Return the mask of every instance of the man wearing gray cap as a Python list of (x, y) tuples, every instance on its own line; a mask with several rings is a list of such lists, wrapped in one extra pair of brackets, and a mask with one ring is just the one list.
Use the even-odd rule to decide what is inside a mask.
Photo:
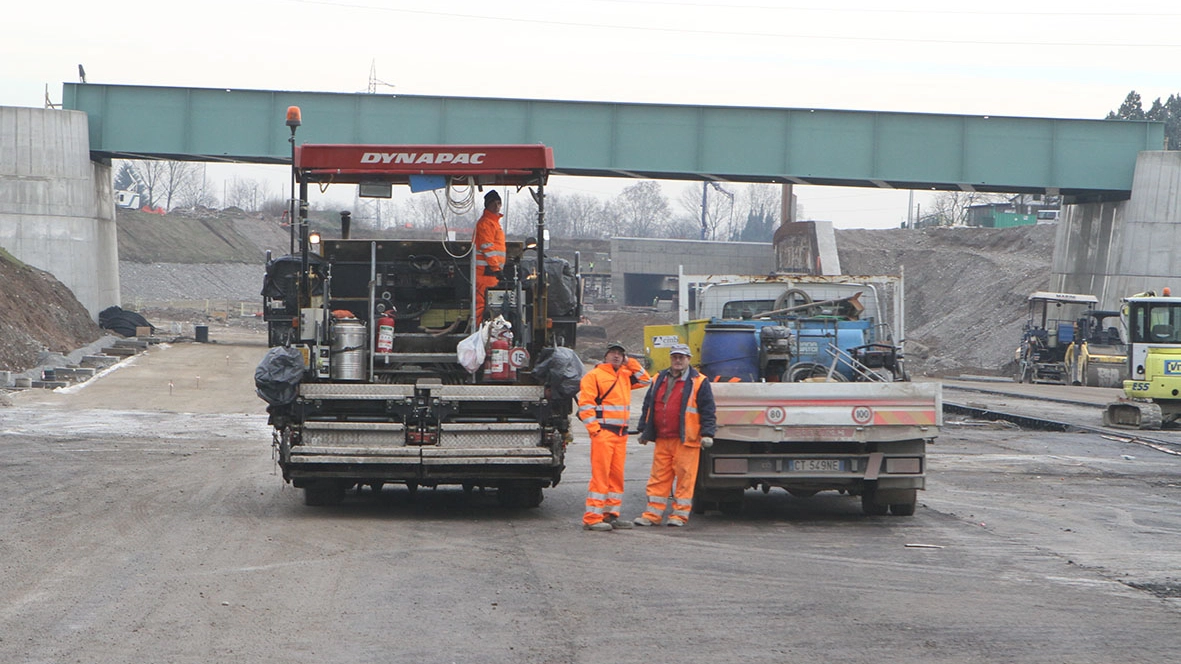
[(678, 343), (670, 347), (670, 368), (660, 372), (645, 397), (639, 425), (639, 443), (655, 442), (651, 472), (647, 486), (647, 509), (633, 521), (637, 526), (651, 526), (661, 523), (671, 493), (673, 499), (671, 511), (666, 522), (668, 526), (685, 526), (690, 514), (701, 449), (712, 446), (716, 428), (715, 404), (711, 386), (706, 377), (690, 366), (691, 350), (687, 345)]

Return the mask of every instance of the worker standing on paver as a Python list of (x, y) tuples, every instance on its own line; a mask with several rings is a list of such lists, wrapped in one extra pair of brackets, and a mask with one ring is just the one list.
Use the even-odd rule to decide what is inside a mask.
[(485, 318), (486, 290), (497, 285), (502, 276), (506, 258), (506, 249), (505, 236), (500, 223), (502, 202), (501, 197), (495, 189), (484, 195), (485, 208), (475, 227), (473, 241), (475, 249), (476, 271), (476, 309), (477, 323)]
[(584, 529), (598, 531), (632, 528), (632, 522), (619, 519), (624, 487), (624, 470), (632, 388), (648, 385), (652, 378), (636, 359), (627, 356), (626, 348), (619, 342), (612, 342), (607, 347), (604, 360), (581, 379), (579, 398), (579, 415), (591, 436), (591, 471), (583, 523)]
[(716, 428), (715, 402), (710, 384), (702, 374), (690, 366), (691, 350), (686, 344), (675, 344), (670, 349), (670, 368), (660, 372), (645, 397), (639, 425), (640, 444), (655, 441), (651, 472), (647, 486), (647, 509), (633, 521), (636, 526), (651, 526), (661, 523), (671, 493), (673, 499), (671, 512), (666, 522), (668, 526), (685, 526), (690, 513), (701, 448), (712, 446)]

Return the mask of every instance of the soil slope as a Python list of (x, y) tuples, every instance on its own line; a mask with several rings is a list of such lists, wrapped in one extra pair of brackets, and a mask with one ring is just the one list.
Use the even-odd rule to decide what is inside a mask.
[(0, 370), (22, 371), (37, 365), (44, 351), (67, 353), (99, 339), (104, 334), (72, 292), (48, 273), (21, 263), (0, 248), (0, 318)]
[(917, 230), (847, 230), (835, 232), (843, 272), (854, 274), (905, 274), (908, 360), (912, 369), (920, 374), (945, 376), (963, 372), (1009, 373), (1026, 315), (1026, 299), (1031, 292), (1048, 289), (1056, 226), (1040, 225), (1001, 229), (969, 228), (940, 228)]

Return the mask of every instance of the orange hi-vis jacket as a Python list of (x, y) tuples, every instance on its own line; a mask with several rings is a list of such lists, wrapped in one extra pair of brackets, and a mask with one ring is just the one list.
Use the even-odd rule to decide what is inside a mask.
[(505, 237), (500, 221), (503, 215), (485, 210), (477, 222), (475, 228), (473, 240), (476, 250), (477, 276), (483, 276), (483, 267), (489, 267), (494, 271), (502, 270), (506, 261), (505, 244)]
[(648, 385), (651, 381), (651, 377), (635, 358), (628, 357), (617, 372), (608, 362), (599, 364), (582, 378), (579, 396), (579, 417), (592, 435), (601, 429), (606, 429), (620, 435), (626, 434), (630, 416), (631, 391), (633, 387)]
[(498, 281), (496, 277), (485, 275), (486, 268), (495, 271), (503, 270), (506, 261), (505, 238), (500, 222), (502, 215), (486, 209), (476, 224), (473, 238), (476, 266), (476, 306), (477, 318), (484, 316), (485, 300), (485, 291), (489, 288), (495, 286)]

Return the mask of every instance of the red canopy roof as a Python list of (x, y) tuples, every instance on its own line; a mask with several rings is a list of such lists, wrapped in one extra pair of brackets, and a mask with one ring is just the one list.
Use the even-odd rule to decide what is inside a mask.
[(552, 148), (542, 145), (370, 145), (307, 144), (296, 147), (295, 166), (305, 180), (315, 182), (354, 183), (407, 183), (411, 176), (427, 175), (451, 177), (472, 177), (477, 184), (496, 185), (510, 184), (525, 185), (544, 183), (554, 164)]

